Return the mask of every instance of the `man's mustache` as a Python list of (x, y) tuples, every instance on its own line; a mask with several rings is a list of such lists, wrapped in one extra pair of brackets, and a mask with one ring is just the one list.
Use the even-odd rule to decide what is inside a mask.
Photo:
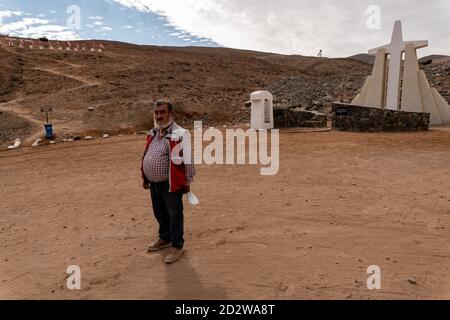
[(170, 117), (168, 121), (165, 123), (161, 123), (163, 120), (163, 118), (154, 118), (154, 127), (158, 129), (164, 129), (170, 126), (173, 121), (173, 117)]

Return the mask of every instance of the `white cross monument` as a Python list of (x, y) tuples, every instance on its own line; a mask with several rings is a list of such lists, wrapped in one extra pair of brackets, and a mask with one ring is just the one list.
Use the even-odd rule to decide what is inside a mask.
[(389, 64), (387, 97), (386, 104), (386, 109), (396, 110), (400, 109), (399, 108), (400, 82), (401, 74), (402, 53), (406, 50), (406, 45), (410, 43), (413, 44), (415, 49), (423, 48), (428, 46), (428, 41), (424, 40), (418, 41), (403, 41), (402, 25), (400, 21), (395, 21), (394, 29), (391, 40), (391, 43), (368, 51), (372, 55), (376, 55), (379, 49), (384, 49), (386, 53), (390, 55)]
[[(424, 71), (420, 69), (417, 57), (417, 49), (429, 46), (427, 41), (403, 41), (402, 30), (402, 26), (400, 21), (396, 21), (395, 24), (391, 42), (390, 44), (370, 50), (369, 54), (376, 55), (375, 61), (372, 73), (367, 79), (361, 91), (352, 101), (352, 105), (364, 106), (376, 108), (383, 108), (408, 112), (421, 112), (430, 114), (430, 124), (435, 125), (446, 124), (450, 123), (450, 106), (435, 88), (431, 87), (426, 78)], [(403, 52), (405, 52), (405, 57), (403, 61)], [(400, 100), (400, 90), (402, 95)], [(401, 74), (402, 70), (403, 64), (403, 74)]]

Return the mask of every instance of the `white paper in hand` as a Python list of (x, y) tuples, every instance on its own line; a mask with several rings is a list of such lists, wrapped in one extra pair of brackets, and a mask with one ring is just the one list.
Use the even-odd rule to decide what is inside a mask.
[(197, 197), (191, 192), (190, 192), (188, 193), (187, 194), (188, 200), (191, 205), (198, 205), (199, 203), (199, 201)]

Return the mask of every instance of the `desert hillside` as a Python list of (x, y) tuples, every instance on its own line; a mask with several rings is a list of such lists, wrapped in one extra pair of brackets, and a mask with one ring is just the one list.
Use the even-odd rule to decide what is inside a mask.
[[(18, 137), (32, 139), (42, 134), (45, 117), (39, 110), (43, 107), (52, 107), (51, 120), (59, 138), (72, 135), (130, 132), (136, 132), (147, 129), (153, 124), (149, 107), (158, 98), (169, 98), (176, 102), (179, 122), (191, 122), (198, 119), (209, 125), (230, 124), (248, 122), (250, 114), (244, 105), (253, 90), (268, 89), (275, 94), (275, 104), (289, 106), (293, 105), (328, 112), (331, 101), (350, 101), (362, 85), (372, 66), (354, 59), (333, 59), (297, 56), (290, 56), (222, 48), (140, 46), (115, 42), (101, 41), (106, 50), (101, 53), (27, 49), (0, 45), (0, 145), (8, 144)], [(431, 82), (448, 101), (450, 62), (444, 61), (424, 66)]]

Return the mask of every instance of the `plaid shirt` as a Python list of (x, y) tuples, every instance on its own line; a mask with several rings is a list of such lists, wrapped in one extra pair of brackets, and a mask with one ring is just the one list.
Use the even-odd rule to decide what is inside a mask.
[[(149, 181), (155, 183), (169, 180), (169, 172), (170, 162), (169, 153), (170, 151), (169, 144), (166, 137), (172, 131), (173, 123), (166, 131), (163, 136), (160, 135), (159, 130), (156, 133), (143, 160), (143, 170), (146, 177)], [(186, 176), (188, 182), (191, 183), (196, 172), (193, 159), (190, 155), (190, 145), (188, 146), (183, 144), (183, 150), (188, 151), (186, 152), (191, 158), (191, 164), (185, 164)]]

